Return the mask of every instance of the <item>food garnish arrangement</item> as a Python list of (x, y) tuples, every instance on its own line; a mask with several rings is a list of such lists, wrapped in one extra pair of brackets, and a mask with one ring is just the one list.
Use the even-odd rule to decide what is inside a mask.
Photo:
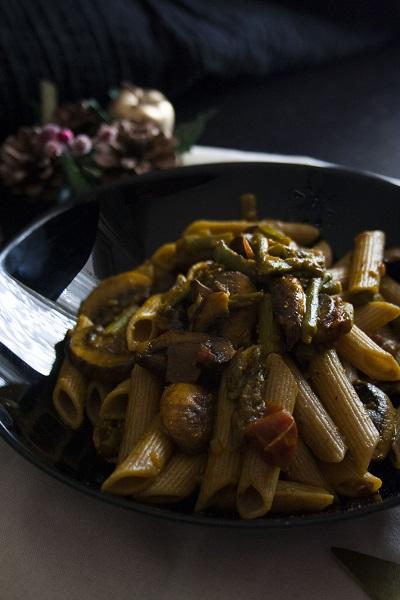
[(194, 221), (177, 241), (164, 244), (142, 265), (104, 280), (81, 304), (76, 327), (67, 334), (65, 356), (53, 393), (53, 404), (63, 423), (78, 430), (87, 418), (92, 422), (93, 443), (98, 453), (114, 467), (102, 484), (102, 492), (157, 505), (187, 501), (194, 511), (253, 519), (276, 513), (289, 515), (329, 510), (344, 498), (378, 498), (382, 480), (373, 473), (379, 461), (390, 461), (400, 469), (400, 414), (396, 406), (400, 377), (400, 284), (389, 275), (400, 258), (400, 248), (386, 248), (384, 231), (360, 231), (350, 252), (334, 263), (332, 249), (313, 225), (258, 218), (255, 196), (247, 193), (241, 197), (243, 219), (238, 221)]

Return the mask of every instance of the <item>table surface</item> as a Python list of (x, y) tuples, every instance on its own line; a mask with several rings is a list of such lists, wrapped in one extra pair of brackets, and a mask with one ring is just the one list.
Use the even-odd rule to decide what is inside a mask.
[[(80, 600), (84, 593), (86, 600), (107, 600), (113, 595), (120, 600), (139, 598), (150, 600), (208, 599), (213, 600), (273, 598), (279, 600), (295, 597), (304, 600), (313, 598), (359, 600), (367, 597), (336, 562), (330, 553), (331, 546), (345, 547), (391, 560), (399, 560), (400, 507), (351, 521), (280, 531), (241, 531), (168, 522), (116, 508), (79, 493), (54, 480), (26, 461), (0, 439), (0, 462), (2, 473), (0, 492), (0, 600)], [(206, 148), (197, 148), (186, 157), (187, 164), (228, 160), (280, 160), (279, 156), (266, 155)]]
[(400, 42), (378, 52), (365, 54), (333, 64), (275, 76), (261, 82), (241, 82), (223, 86), (213, 81), (177, 100), (178, 120), (188, 118), (200, 112), (215, 108), (218, 112), (210, 122), (200, 142), (205, 145), (229, 147), (255, 151), (313, 156), (317, 158), (400, 178)]
[[(80, 494), (49, 477), (27, 462), (0, 440), (0, 460), (2, 475), (0, 490), (0, 596), (2, 600), (93, 600), (142, 598), (146, 600), (208, 599), (213, 600), (275, 598), (363, 600), (366, 596), (330, 556), (330, 546), (342, 546), (399, 562), (400, 508), (346, 522), (287, 531), (240, 531), (209, 528), (166, 522), (118, 509)], [(269, 152), (306, 155), (400, 177), (400, 80), (398, 67), (400, 48), (395, 46), (372, 55), (365, 55), (337, 64), (274, 77), (263, 83), (233, 84), (222, 88), (211, 82), (204, 87), (201, 97), (194, 92), (178, 102), (178, 114), (184, 117), (213, 106), (220, 109), (201, 140), (204, 144)]]
[(391, 560), (399, 560), (400, 508), (346, 522), (281, 531), (242, 531), (204, 527), (163, 521), (116, 508), (79, 493), (52, 479), (22, 458), (0, 439), (0, 460), (2, 472), (2, 483), (0, 487), (0, 597), (5, 600), (107, 600), (114, 598), (121, 600), (143, 599), (148, 600), (229, 600), (290, 599), (363, 600), (367, 597), (340, 567), (330, 553), (330, 546), (349, 548)]

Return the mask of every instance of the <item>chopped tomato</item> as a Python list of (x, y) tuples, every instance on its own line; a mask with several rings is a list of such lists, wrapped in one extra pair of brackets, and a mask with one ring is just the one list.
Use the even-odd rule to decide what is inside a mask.
[(245, 237), (243, 237), (243, 248), (245, 255), (246, 258), (249, 259), (254, 259), (254, 253), (252, 248), (247, 238)]
[(274, 405), (270, 405), (265, 416), (247, 425), (245, 433), (251, 444), (258, 450), (265, 461), (269, 464), (285, 469), (287, 468), (295, 452), (297, 443), (297, 427), (293, 416), (286, 410)]

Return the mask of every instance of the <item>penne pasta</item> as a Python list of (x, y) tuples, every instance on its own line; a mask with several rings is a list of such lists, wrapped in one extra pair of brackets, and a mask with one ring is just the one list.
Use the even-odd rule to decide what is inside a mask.
[(162, 294), (156, 294), (151, 296), (150, 296), (131, 318), (127, 326), (126, 333), (126, 337), (128, 349), (133, 352), (141, 352), (145, 350), (150, 340), (157, 336), (158, 330), (156, 319), (157, 315), (162, 303)]
[[(280, 512), (284, 515), (324, 510), (341, 496), (353, 498), (376, 494), (383, 482), (369, 471), (371, 461), (381, 461), (383, 474), (390, 456), (395, 468), (400, 468), (400, 418), (390, 401), (400, 384), (400, 283), (384, 275), (384, 232), (364, 230), (355, 237), (354, 249), (333, 263), (333, 250), (314, 225), (259, 218), (254, 194), (242, 195), (242, 220), (200, 220), (192, 222), (177, 241), (164, 244), (137, 268), (107, 278), (82, 302), (76, 328), (68, 334), (65, 359), (53, 391), (53, 405), (65, 424), (76, 429), (83, 423), (85, 411), (93, 427), (87, 421), (79, 434), (91, 438), (96, 453), (114, 469), (100, 488), (106, 493), (135, 497), (138, 501), (156, 504), (173, 503), (199, 511), (226, 511), (245, 520)], [(399, 247), (386, 252), (385, 260), (393, 264), (399, 257)]]
[(238, 487), (237, 500), (237, 509), (241, 518), (246, 519), (254, 519), (265, 515), (271, 508), (280, 472), (280, 468), (267, 464), (253, 448), (249, 448), (245, 453)]
[(210, 444), (209, 454), (196, 505), (195, 510), (200, 511), (219, 503), (219, 498), (236, 489), (239, 478), (241, 458), (236, 444), (233, 438), (232, 419), (235, 406), (228, 396), (227, 383), (228, 373), (225, 369), (221, 379), (218, 396), (217, 414), (215, 420), (213, 438)]
[(281, 355), (272, 352), (266, 359), (266, 364), (267, 376), (265, 390), (265, 397), (268, 403), (278, 406), (292, 413), (294, 408), (298, 389), (298, 385), (294, 376)]
[(192, 222), (184, 231), (183, 236), (208, 232), (208, 233), (215, 234), (231, 232), (236, 236), (255, 224), (269, 226), (281, 231), (298, 243), (302, 245), (310, 245), (318, 239), (320, 233), (318, 228), (309, 224), (289, 222), (269, 219), (256, 222), (246, 221), (218, 221), (200, 220)]
[(382, 485), (382, 481), (377, 477), (368, 472), (361, 472), (351, 456), (346, 456), (343, 462), (336, 464), (324, 464), (320, 463), (320, 467), (325, 477), (336, 493), (346, 497), (353, 498), (372, 495), (378, 491)]
[(120, 448), (119, 461), (121, 462), (128, 456), (132, 449), (148, 428), (154, 417), (159, 410), (159, 403), (162, 391), (162, 386), (158, 377), (146, 369), (136, 364), (132, 371), (130, 381), (128, 403), (125, 418), (125, 424), (122, 443)]
[(131, 451), (122, 462), (119, 463), (114, 471), (104, 482), (102, 486), (102, 490), (109, 493), (119, 495), (132, 495), (142, 490), (152, 482), (153, 478), (160, 474), (171, 456), (173, 452), (173, 444), (162, 428), (160, 417), (157, 416), (150, 427), (134, 446)]
[(240, 196), (241, 212), (243, 220), (251, 221), (255, 221), (258, 219), (257, 212), (257, 200), (255, 195), (251, 193), (247, 193)]
[(319, 467), (316, 461), (311, 453), (304, 443), (301, 438), (299, 438), (297, 444), (295, 453), (285, 473), (290, 481), (292, 481), (324, 488), (331, 491), (330, 487), (323, 475), (323, 471)]
[(380, 285), (380, 292), (385, 300), (396, 305), (400, 306), (400, 284), (392, 278), (386, 275), (382, 279)]
[(107, 384), (97, 381), (92, 380), (87, 386), (85, 407), (87, 416), (93, 425), (97, 421), (103, 401), (109, 391), (109, 387)]
[(400, 316), (400, 307), (394, 304), (384, 301), (373, 301), (356, 308), (354, 312), (354, 321), (358, 328), (359, 328), (365, 332), (374, 332), (381, 328)]
[(169, 271), (175, 269), (176, 249), (176, 243), (168, 243), (163, 245), (155, 251), (151, 258), (151, 263), (157, 267), (163, 270)]
[(274, 498), (270, 512), (289, 514), (324, 510), (334, 502), (334, 496), (326, 489), (320, 487), (316, 487), (296, 482), (288, 481), (278, 481)]
[(82, 425), (84, 418), (84, 411), (87, 389), (86, 379), (70, 362), (66, 357), (63, 362), (52, 396), (54, 406), (61, 419), (65, 424), (73, 429), (77, 429)]
[(126, 414), (130, 390), (130, 378), (124, 380), (111, 390), (104, 398), (99, 411), (99, 417), (103, 419), (124, 419)]
[(181, 501), (191, 495), (199, 484), (201, 477), (201, 472), (204, 466), (206, 458), (204, 454), (196, 455), (188, 455), (181, 453), (175, 453), (166, 466), (161, 472), (145, 489), (136, 493), (134, 497), (152, 503), (168, 503)]
[(295, 378), (298, 385), (298, 392), (294, 412), (294, 416), (300, 433), (306, 443), (316, 456), (321, 460), (328, 462), (339, 462), (343, 459), (347, 449), (343, 438), (335, 424), (319, 399), (304, 376), (296, 366), (292, 360), (286, 358), (286, 362)]
[(221, 450), (232, 450), (236, 448), (236, 444), (234, 440), (232, 425), (232, 420), (235, 407), (234, 403), (230, 399), (228, 394), (227, 383), (228, 372), (226, 369), (222, 376), (220, 383), (218, 395), (218, 401), (216, 417), (215, 421), (213, 438), (211, 442), (211, 450), (217, 452)]
[(379, 381), (396, 381), (400, 379), (400, 366), (393, 356), (384, 350), (379, 346), (365, 333), (354, 324), (351, 331), (340, 338), (336, 346), (339, 355), (368, 376)]
[(354, 244), (350, 267), (348, 287), (348, 294), (354, 301), (361, 302), (372, 299), (373, 295), (379, 292), (380, 280), (383, 273), (383, 260), (384, 256), (385, 234), (381, 231), (375, 230), (373, 231), (365, 231), (358, 234), (355, 239)]
[(143, 263), (136, 267), (135, 272), (148, 278), (150, 285), (154, 284), (155, 271), (154, 266), (151, 261), (152, 260), (145, 260)]
[(266, 220), (265, 223), (271, 226), (281, 230), (293, 240), (299, 244), (304, 246), (308, 246), (316, 242), (320, 235), (320, 231), (317, 227), (310, 224), (295, 222), (290, 222), (278, 220)]
[(331, 349), (314, 357), (310, 365), (310, 373), (313, 385), (321, 400), (344, 437), (345, 443), (351, 452), (358, 467), (365, 472), (368, 466), (379, 439), (379, 435), (366, 410), (348, 379), (335, 350)]
[[(240, 516), (245, 519), (257, 518), (267, 513), (271, 508), (280, 472), (279, 467), (267, 464), (253, 448), (249, 447), (245, 452), (238, 488), (237, 507)], [(274, 405), (293, 413), (298, 387), (295, 379), (281, 355), (274, 353), (270, 353), (266, 360), (267, 377), (264, 394), (268, 404)]]
[(234, 450), (221, 450), (217, 452), (210, 450), (205, 470), (195, 508), (196, 511), (200, 511), (220, 505), (221, 500), (231, 493), (235, 493), (240, 475), (241, 459), (239, 452)]

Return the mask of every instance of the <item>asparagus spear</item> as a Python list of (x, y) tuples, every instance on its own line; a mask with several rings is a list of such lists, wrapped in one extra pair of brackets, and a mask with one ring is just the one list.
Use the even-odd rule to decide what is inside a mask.
[(271, 294), (266, 293), (260, 303), (259, 309), (258, 338), (264, 356), (266, 356), (271, 353), (283, 353), (283, 343), (278, 323), (276, 321), (273, 314), (272, 301)]
[(306, 309), (302, 325), (302, 341), (307, 344), (311, 343), (313, 337), (317, 330), (319, 299), (319, 294), (322, 281), (320, 277), (317, 277), (310, 279), (306, 292)]
[(216, 246), (213, 253), (213, 257), (215, 261), (224, 265), (229, 269), (239, 271), (245, 274), (252, 279), (254, 279), (256, 274), (255, 261), (251, 259), (247, 259), (230, 249), (224, 241), (220, 240)]

